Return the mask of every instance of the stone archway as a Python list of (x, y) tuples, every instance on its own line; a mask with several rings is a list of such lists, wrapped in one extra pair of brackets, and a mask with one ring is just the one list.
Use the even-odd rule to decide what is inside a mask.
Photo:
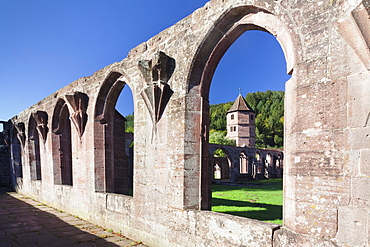
[[(211, 176), (215, 179), (230, 179), (230, 170), (233, 168), (232, 159), (229, 152), (223, 147), (218, 147), (215, 145), (216, 147), (210, 150), (210, 165), (213, 169), (213, 176)], [(221, 154), (224, 154), (224, 156), (219, 156), (218, 158), (215, 154), (217, 150), (221, 150)]]
[(99, 91), (95, 106), (94, 125), (94, 141), (96, 148), (94, 153), (95, 161), (95, 191), (100, 192), (108, 192), (129, 195), (132, 188), (132, 179), (129, 174), (133, 174), (130, 159), (125, 151), (126, 147), (125, 124), (126, 120), (115, 108), (116, 103), (122, 90), (126, 85), (124, 75), (118, 72), (111, 72), (104, 81)]
[(29, 119), (28, 130), (28, 151), (29, 155), (28, 156), (30, 168), (30, 174), (31, 180), (41, 180), (42, 178), (41, 172), (41, 168), (40, 147), (41, 143), (40, 139), (41, 139), (37, 130), (37, 124), (35, 119), (33, 115), (31, 114)]
[(52, 147), (54, 174), (54, 183), (64, 185), (73, 185), (72, 143), (71, 128), (70, 111), (68, 108), (68, 104), (64, 100), (60, 98), (57, 102), (53, 114), (52, 130), (53, 134), (52, 143)]
[(289, 83), (294, 83), (296, 78), (293, 72), (298, 59), (297, 50), (300, 48), (298, 44), (294, 44), (292, 36), (288, 33), (287, 23), (284, 23), (271, 13), (263, 9), (252, 6), (243, 6), (233, 8), (225, 12), (208, 32), (198, 50), (193, 60), (188, 78), (188, 94), (186, 97), (186, 101), (196, 102), (200, 109), (199, 115), (192, 112), (192, 109), (186, 109), (187, 115), (191, 122), (201, 122), (201, 129), (194, 129), (195, 132), (199, 132), (200, 139), (193, 141), (199, 142), (201, 147), (199, 153), (202, 173), (200, 198), (202, 198), (201, 209), (210, 209), (211, 201), (211, 195), (210, 184), (207, 167), (208, 161), (207, 162), (208, 147), (209, 101), (208, 103), (210, 85), (215, 70), (222, 56), (232, 44), (240, 35), (249, 30), (259, 30), (268, 32), (276, 36), (283, 49), (287, 62), (287, 72), (292, 75)]

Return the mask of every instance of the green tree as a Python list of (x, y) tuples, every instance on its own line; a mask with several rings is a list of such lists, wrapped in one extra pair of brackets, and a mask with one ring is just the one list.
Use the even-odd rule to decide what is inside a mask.
[(223, 145), (228, 145), (235, 146), (235, 140), (228, 139), (226, 136), (226, 132), (225, 131), (221, 131), (211, 130), (210, 132), (209, 139), (209, 143), (211, 143)]
[(260, 148), (267, 148), (271, 147), (278, 148), (283, 147), (284, 114), (284, 91), (272, 91), (268, 90), (265, 92), (260, 92), (248, 93), (246, 96), (246, 100), (251, 107), (256, 111), (256, 118), (255, 122), (256, 126), (256, 146)]
[(126, 118), (125, 128), (125, 132), (135, 133), (134, 132), (134, 116), (135, 115), (132, 114), (128, 115), (124, 118)]
[(219, 131), (225, 131), (226, 129), (226, 114), (227, 112), (231, 107), (233, 103), (234, 102), (228, 102), (226, 103), (225, 103), (210, 105), (210, 129), (213, 129)]
[[(256, 117), (255, 121), (256, 127), (256, 146), (260, 148), (276, 147), (274, 148), (283, 147), (284, 114), (284, 91), (272, 91), (268, 90), (265, 92), (258, 92), (248, 93), (246, 96), (246, 100), (252, 109), (256, 111)], [(211, 140), (211, 135), (212, 131), (217, 131), (226, 132), (226, 114), (234, 102), (226, 102), (228, 103), (215, 104), (210, 106), (210, 142)]]

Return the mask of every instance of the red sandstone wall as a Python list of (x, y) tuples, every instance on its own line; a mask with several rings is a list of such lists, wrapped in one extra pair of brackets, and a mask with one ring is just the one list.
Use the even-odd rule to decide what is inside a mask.
[[(369, 153), (370, 142), (369, 137), (370, 82), (369, 67), (369, 1), (356, 1), (232, 0), (214, 0), (188, 17), (132, 50), (124, 60), (106, 67), (92, 75), (75, 81), (39, 102), (12, 119), (14, 123), (24, 123), (26, 136), (31, 112), (44, 111), (49, 115), (47, 136), (40, 139), (40, 149), (42, 180), (31, 180), (28, 146), (23, 144), (23, 179), (18, 185), (19, 191), (48, 204), (140, 240), (153, 246), (181, 246), (190, 243), (199, 246), (337, 246), (369, 246), (369, 206), (370, 202)], [(286, 83), (284, 207), (284, 227), (278, 231), (276, 225), (200, 210), (209, 206), (208, 162), (207, 129), (209, 84), (218, 61), (231, 43), (243, 32), (257, 26), (274, 34), (281, 44), (287, 58), (287, 72), (292, 73), (292, 78)], [(107, 137), (104, 133), (108, 116), (98, 114), (100, 101), (108, 103), (101, 105), (102, 111), (109, 107), (115, 96), (115, 87), (125, 83), (133, 90), (135, 105), (134, 197), (106, 192), (105, 156), (110, 151), (104, 147)], [(52, 148), (52, 115), (58, 99), (65, 99), (71, 113), (76, 111), (68, 98), (76, 92), (82, 92), (90, 97), (86, 112), (88, 117), (84, 133), (80, 135), (77, 128), (72, 127), (73, 186), (54, 184)], [(155, 122), (143, 95), (148, 82), (138, 68), (138, 60), (154, 60), (153, 54), (159, 50), (176, 61), (176, 67), (168, 82), (172, 94), (159, 121)], [(109, 76), (116, 71), (118, 76)]]

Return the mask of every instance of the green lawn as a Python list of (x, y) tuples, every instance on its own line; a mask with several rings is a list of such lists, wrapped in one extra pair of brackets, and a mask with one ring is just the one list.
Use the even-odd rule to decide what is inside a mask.
[(282, 224), (283, 185), (282, 179), (269, 179), (271, 180), (253, 181), (249, 182), (247, 186), (236, 186), (212, 185), (212, 211), (220, 212), (233, 215), (255, 219), (276, 224)]

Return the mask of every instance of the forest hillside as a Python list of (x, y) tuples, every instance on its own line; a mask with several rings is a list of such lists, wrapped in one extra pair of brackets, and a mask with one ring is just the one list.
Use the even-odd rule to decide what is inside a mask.
[[(272, 91), (268, 90), (265, 92), (258, 92), (248, 93), (245, 98), (250, 107), (256, 112), (256, 118), (255, 122), (256, 126), (256, 148), (279, 148), (283, 147), (284, 114), (284, 91)], [(226, 139), (226, 113), (230, 108), (234, 102), (226, 102), (228, 103), (215, 104), (210, 106), (210, 142), (213, 143), (223, 144), (218, 140), (222, 140), (221, 135)], [(215, 135), (218, 138), (214, 138)]]
[[(255, 122), (256, 126), (256, 148), (279, 148), (283, 147), (284, 112), (284, 91), (272, 91), (268, 90), (265, 92), (258, 92), (248, 93), (245, 98), (250, 107), (256, 112), (256, 118)], [(213, 143), (225, 145), (235, 145), (234, 141), (230, 140), (226, 138), (226, 114), (234, 102), (228, 102), (224, 103), (210, 105), (210, 134), (209, 139), (210, 143)], [(126, 130), (128, 132), (134, 132), (133, 126), (134, 118), (133, 115), (127, 115)]]

